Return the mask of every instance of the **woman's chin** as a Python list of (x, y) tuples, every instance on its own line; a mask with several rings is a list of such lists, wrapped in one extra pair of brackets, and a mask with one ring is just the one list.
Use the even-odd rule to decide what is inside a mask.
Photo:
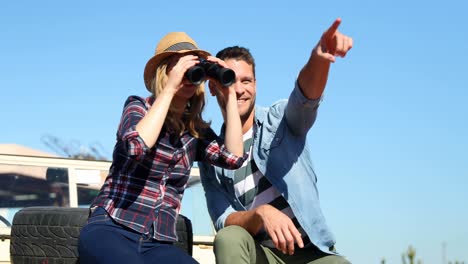
[(186, 99), (190, 99), (195, 93), (197, 88), (198, 88), (198, 85), (188, 84), (190, 85), (185, 85), (181, 88), (180, 88), (176, 94), (177, 97), (181, 97)]

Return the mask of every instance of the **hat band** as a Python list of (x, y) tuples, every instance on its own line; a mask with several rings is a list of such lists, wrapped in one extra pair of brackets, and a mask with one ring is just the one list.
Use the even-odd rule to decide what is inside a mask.
[(173, 45), (164, 50), (165, 52), (168, 51), (172, 51), (189, 50), (194, 50), (198, 48), (190, 42), (181, 42)]

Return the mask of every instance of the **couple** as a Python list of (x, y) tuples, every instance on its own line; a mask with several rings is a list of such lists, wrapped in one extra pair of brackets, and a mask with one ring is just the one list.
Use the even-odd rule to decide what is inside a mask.
[[(172, 32), (161, 39), (152, 58), (148, 61), (144, 73), (145, 86), (153, 95), (147, 98), (130, 96), (125, 103), (117, 134), (117, 141), (109, 174), (92, 206), (88, 223), (81, 231), (79, 243), (80, 263), (198, 263), (171, 243), (176, 242), (175, 223), (193, 162), (198, 161), (209, 212), (217, 231), (214, 243), (216, 263), (286, 263), (337, 264), (350, 263), (334, 250), (335, 239), (327, 226), (320, 208), (316, 180), (306, 141), (306, 135), (314, 122), (323, 91), (326, 85), (329, 69), (336, 56), (343, 57), (352, 47), (352, 39), (337, 31), (342, 20), (338, 19), (323, 34), (300, 73), (288, 100), (280, 101), (267, 108), (255, 106), (256, 91), (255, 62), (248, 49), (236, 46), (223, 49), (214, 57), (199, 48), (193, 39), (181, 32)], [(235, 83), (225, 88), (216, 78), (208, 77), (210, 94), (216, 97), (223, 114), (224, 124), (219, 137), (201, 117), (205, 101), (203, 84), (194, 84), (185, 77), (187, 70), (200, 63), (199, 57), (231, 70), (236, 74)]]

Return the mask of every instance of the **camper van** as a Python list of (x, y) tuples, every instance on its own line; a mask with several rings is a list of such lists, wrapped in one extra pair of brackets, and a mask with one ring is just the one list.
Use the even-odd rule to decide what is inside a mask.
[[(46, 242), (48, 236), (62, 236), (54, 232), (56, 224), (67, 225), (67, 229), (79, 232), (79, 228), (71, 229), (72, 225), (78, 218), (87, 216), (87, 209), (99, 190), (108, 172), (111, 162), (94, 160), (83, 160), (59, 157), (51, 157), (10, 154), (0, 154), (0, 264), (12, 263), (12, 256), (22, 259), (22, 263), (29, 263), (30, 251), (42, 251), (47, 252), (49, 246)], [(199, 263), (214, 263), (214, 256), (212, 252), (212, 244), (215, 232), (207, 211), (202, 187), (200, 183), (198, 169), (194, 167), (191, 172), (191, 176), (183, 199), (181, 212), (184, 222), (183, 232), (187, 232), (191, 236), (181, 238), (189, 241), (182, 241), (183, 246), (191, 246), (187, 250)], [(33, 238), (33, 242), (24, 242)], [(31, 244), (38, 249), (31, 249)], [(78, 234), (67, 234), (74, 237)], [(49, 241), (56, 241), (51, 237)], [(86, 221), (84, 217), (81, 221)], [(26, 234), (22, 230), (27, 230)]]

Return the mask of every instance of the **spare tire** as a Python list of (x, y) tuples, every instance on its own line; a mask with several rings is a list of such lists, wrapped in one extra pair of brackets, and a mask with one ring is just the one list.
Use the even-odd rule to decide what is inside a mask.
[(186, 252), (191, 256), (193, 255), (193, 233), (191, 221), (186, 217), (180, 214), (179, 215), (176, 224), (176, 230), (178, 238), (178, 241), (173, 244)]
[[(87, 223), (89, 210), (85, 208), (42, 207), (28, 207), (22, 209), (15, 214), (11, 230), (11, 238), (10, 247), (11, 263), (15, 264), (36, 263), (59, 264), (74, 264), (79, 263), (78, 259), (79, 257), (77, 248), (80, 229)], [(180, 239), (174, 244), (192, 256), (193, 237), (191, 221), (183, 215), (179, 215), (176, 226), (178, 238)]]

